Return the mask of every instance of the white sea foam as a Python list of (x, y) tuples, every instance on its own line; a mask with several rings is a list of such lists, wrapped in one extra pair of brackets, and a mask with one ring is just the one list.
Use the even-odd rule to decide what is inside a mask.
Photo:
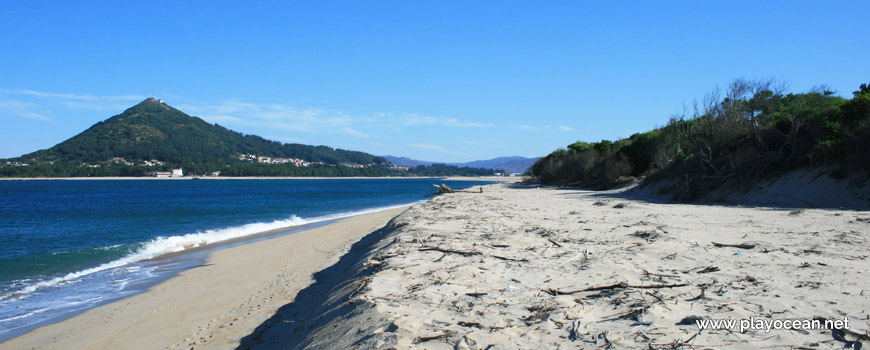
[(43, 308), (45, 309), (40, 309), (21, 315), (19, 315), (4, 319), (0, 319), (0, 323), (2, 323), (16, 320), (25, 318), (41, 313), (52, 310), (51, 308)]
[(137, 262), (154, 258), (167, 254), (179, 252), (189, 249), (272, 230), (345, 218), (424, 202), (418, 202), (328, 215), (304, 219), (294, 215), (287, 219), (261, 223), (255, 223), (239, 226), (205, 231), (178, 236), (158, 237), (144, 243), (141, 248), (130, 254), (119, 259), (94, 267), (70, 273), (66, 275), (35, 283), (13, 292), (0, 296), (0, 301), (13, 297), (20, 297), (41, 289), (61, 285), (77, 283), (81, 277), (93, 274), (105, 270), (117, 268)]

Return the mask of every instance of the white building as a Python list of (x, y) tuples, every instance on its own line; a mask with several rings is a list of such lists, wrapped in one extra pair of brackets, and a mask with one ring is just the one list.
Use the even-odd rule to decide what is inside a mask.
[(181, 168), (175, 168), (171, 169), (171, 177), (183, 177), (183, 169)]

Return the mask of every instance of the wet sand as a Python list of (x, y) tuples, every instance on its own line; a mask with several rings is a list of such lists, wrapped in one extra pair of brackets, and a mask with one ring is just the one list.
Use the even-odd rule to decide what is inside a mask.
[(43, 327), (0, 344), (1, 349), (145, 349), (236, 348), (241, 339), (274, 314), (279, 307), (293, 300), (297, 292), (312, 283), (312, 274), (333, 264), (354, 242), (380, 228), (406, 208), (398, 208), (347, 218), (325, 225), (287, 235), (223, 249), (211, 253), (203, 265), (182, 272), (140, 294), (92, 309), (64, 321)]

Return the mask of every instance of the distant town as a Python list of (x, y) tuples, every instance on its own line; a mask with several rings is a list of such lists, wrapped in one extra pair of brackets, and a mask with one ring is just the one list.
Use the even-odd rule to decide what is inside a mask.
[[(276, 165), (288, 165), (298, 167), (325, 166), (330, 166), (323, 162), (310, 162), (303, 159), (272, 157), (253, 154), (237, 154), (232, 158), (242, 161), (252, 163)], [(112, 157), (114, 158), (100, 164), (81, 163), (78, 167), (93, 168), (100, 168), (106, 166), (116, 165), (152, 167), (157, 166), (164, 166), (165, 162), (155, 159), (140, 161), (139, 162), (129, 161), (122, 157)], [(184, 177), (184, 172), (182, 168), (173, 168), (168, 171), (154, 171), (149, 174), (155, 177)], [(343, 162), (338, 165), (346, 167), (360, 169), (376, 166), (378, 164), (360, 164)], [(15, 161), (8, 161), (0, 165), (0, 167), (27, 167), (32, 165), (29, 163)], [(388, 169), (403, 171), (408, 171), (411, 167), (390, 165)], [(220, 176), (221, 171), (216, 171), (206, 174), (209, 176)], [(48, 164), (55, 164), (49, 160)]]
[[(153, 160), (148, 160), (142, 161), (138, 163), (128, 161), (124, 158), (120, 157), (115, 157), (101, 164), (91, 164), (84, 162), (80, 164), (80, 167), (96, 168), (100, 168), (104, 165), (109, 165), (114, 164), (132, 166), (163, 166), (165, 163), (161, 161), (152, 159)], [(30, 166), (30, 163), (14, 161), (8, 161), (6, 162), (0, 165), (0, 166), (15, 167), (26, 166)], [(54, 164), (54, 161), (48, 161), (44, 163), (50, 164)]]
[[(234, 156), (234, 158), (239, 160), (263, 164), (284, 164), (293, 165), (299, 167), (320, 166), (327, 165), (323, 162), (309, 162), (302, 159), (292, 158), (287, 158), (271, 157), (252, 154), (242, 154)], [(361, 169), (377, 165), (375, 164), (360, 164), (345, 162), (338, 164), (347, 167)], [(396, 166), (392, 165), (389, 169), (398, 170), (403, 170), (407, 171), (409, 167)]]

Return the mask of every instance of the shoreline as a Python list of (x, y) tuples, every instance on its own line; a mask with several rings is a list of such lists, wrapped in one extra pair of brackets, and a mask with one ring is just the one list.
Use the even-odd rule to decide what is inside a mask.
[(410, 179), (442, 179), (448, 181), (485, 181), (516, 182), (521, 181), (521, 177), (511, 177), (489, 176), (477, 177), (455, 176), (433, 177), (274, 177), (270, 176), (266, 177), (212, 177), (204, 176), (200, 177), (192, 176), (186, 176), (182, 177), (81, 177), (31, 178), (0, 178), (0, 181), (77, 181), (100, 180), (148, 180), (167, 181), (198, 180), (328, 180), (326, 179), (335, 180), (339, 179), (358, 180), (385, 179), (393, 180)]
[(330, 224), (338, 219), (329, 220), (279, 228), (186, 249), (181, 251), (168, 253), (132, 263), (129, 265), (140, 265), (146, 269), (150, 269), (154, 275), (143, 280), (139, 280), (126, 286), (116, 295), (110, 295), (107, 299), (83, 309), (72, 310), (59, 313), (53, 317), (30, 325), (14, 329), (0, 339), (0, 349), (5, 342), (43, 327), (62, 322), (95, 308), (123, 300), (141, 293), (145, 293), (153, 287), (169, 279), (177, 277), (179, 273), (203, 264), (211, 253), (221, 250), (292, 234), (309, 229)]
[[(353, 243), (381, 227), (409, 206), (403, 206), (331, 221), (260, 232), (244, 239), (221, 242), (186, 252), (170, 254), (153, 259), (151, 263), (207, 254), (203, 264), (186, 268), (152, 286), (145, 291), (86, 310), (66, 319), (40, 327), (0, 343), (0, 349), (59, 348), (108, 348), (122, 343), (128, 348), (191, 348), (190, 344), (210, 342), (210, 347), (216, 346), (216, 339), (223, 339), (223, 347), (227, 348), (249, 333), (279, 307), (290, 301), (295, 293), (309, 284), (314, 273), (327, 267)], [(207, 330), (213, 333), (198, 340), (197, 335)]]
[[(863, 278), (870, 241), (863, 237), (870, 219), (870, 211), (657, 203), (635, 193), (617, 190), (601, 192), (511, 184), (492, 184), (479, 191), (443, 194), (421, 204), (348, 218), (292, 234), (213, 252), (203, 265), (185, 271), (139, 295), (120, 300), (0, 344), (0, 349), (117, 347), (182, 349), (365, 348), (550, 348), (584, 346), (630, 348), (733, 346), (738, 348), (783, 347), (843, 348), (844, 341), (870, 344), (870, 303), (863, 294), (870, 289), (870, 282)], [(848, 320), (849, 328), (839, 335), (828, 330), (760, 330), (699, 329), (698, 320), (787, 319), (811, 320), (817, 318)]]

